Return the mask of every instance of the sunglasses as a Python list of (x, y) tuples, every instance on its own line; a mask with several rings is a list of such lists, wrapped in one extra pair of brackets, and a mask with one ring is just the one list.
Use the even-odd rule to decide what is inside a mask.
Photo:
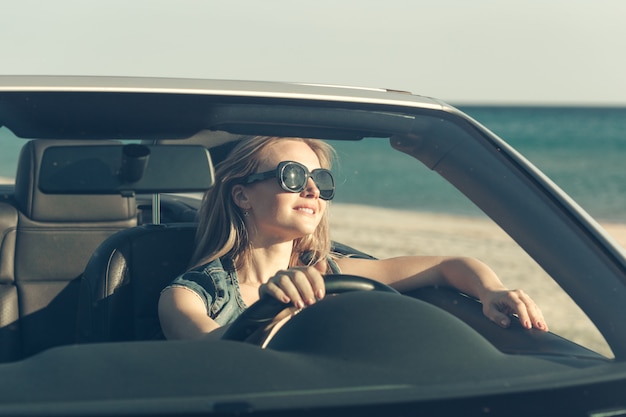
[(279, 163), (275, 170), (250, 175), (244, 179), (244, 183), (247, 184), (276, 177), (282, 189), (289, 192), (298, 193), (304, 190), (308, 181), (308, 178), (312, 178), (320, 193), (320, 198), (327, 200), (333, 199), (335, 191), (335, 185), (332, 173), (326, 169), (315, 169), (311, 172), (303, 165), (294, 161), (284, 161)]

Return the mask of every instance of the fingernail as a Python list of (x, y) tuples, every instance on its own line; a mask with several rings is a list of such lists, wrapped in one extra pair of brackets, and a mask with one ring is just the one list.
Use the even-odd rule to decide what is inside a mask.
[(320, 300), (324, 297), (324, 293), (323, 290), (318, 290), (316, 294), (317, 299)]
[(304, 304), (301, 300), (297, 302), (296, 301), (295, 306), (299, 309), (300, 309), (304, 308)]

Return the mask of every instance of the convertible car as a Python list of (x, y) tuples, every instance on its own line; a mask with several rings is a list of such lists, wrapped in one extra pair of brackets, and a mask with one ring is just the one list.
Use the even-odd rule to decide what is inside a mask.
[[(0, 415), (133, 415), (202, 415), (541, 416), (626, 416), (626, 254), (586, 212), (506, 142), (460, 110), (441, 101), (398, 91), (302, 84), (145, 78), (0, 76), (0, 133), (3, 164), (12, 166), (0, 189)], [(239, 139), (249, 135), (320, 138), (337, 147), (339, 156), (336, 207), (341, 208), (341, 192), (355, 182), (384, 178), (383, 187), (396, 187), (419, 210), (422, 191), (418, 177), (434, 177), (506, 236), (544, 274), (546, 280), (573, 300), (607, 344), (604, 352), (567, 335), (526, 329), (515, 322), (506, 330), (484, 318), (479, 301), (448, 288), (424, 288), (404, 295), (360, 276), (330, 275), (325, 278), (330, 296), (275, 326), (285, 307), (263, 298), (244, 312), (220, 341), (166, 341), (161, 334), (156, 305), (162, 287), (186, 268), (192, 251), (201, 194), (218, 180), (213, 169)], [(383, 218), (368, 219), (378, 236), (344, 233), (333, 241), (335, 251), (346, 256), (379, 257), (368, 244), (371, 239), (391, 239)], [(374, 146), (377, 158), (351, 169), (350, 160)]]

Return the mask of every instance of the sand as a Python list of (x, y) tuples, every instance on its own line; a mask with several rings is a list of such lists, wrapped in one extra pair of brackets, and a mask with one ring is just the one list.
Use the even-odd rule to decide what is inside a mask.
[[(532, 296), (541, 308), (551, 331), (612, 358), (611, 351), (593, 324), (564, 291), (505, 233), (489, 220), (458, 216), (385, 209), (358, 205), (334, 204), (331, 208), (331, 227), (333, 239), (357, 248), (379, 258), (403, 255), (456, 255), (473, 256), (489, 264), (509, 288), (520, 288)], [(626, 247), (626, 224), (601, 224), (617, 243)]]

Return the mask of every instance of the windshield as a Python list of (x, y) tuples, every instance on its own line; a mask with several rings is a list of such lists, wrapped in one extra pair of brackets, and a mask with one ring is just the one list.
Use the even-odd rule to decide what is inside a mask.
[[(416, 164), (412, 157), (392, 151), (387, 140), (369, 138), (362, 143), (331, 141), (338, 153), (339, 161), (333, 169), (337, 177), (337, 195), (330, 210), (333, 239), (360, 249), (378, 258), (409, 255), (439, 255), (444, 254), (475, 257), (490, 265), (508, 287), (523, 289), (533, 297), (541, 307), (552, 331), (611, 358), (611, 351), (601, 334), (580, 308), (528, 254), (504, 231), (457, 190), (424, 166)], [(608, 223), (606, 227), (618, 237), (624, 237), (620, 230)]]

